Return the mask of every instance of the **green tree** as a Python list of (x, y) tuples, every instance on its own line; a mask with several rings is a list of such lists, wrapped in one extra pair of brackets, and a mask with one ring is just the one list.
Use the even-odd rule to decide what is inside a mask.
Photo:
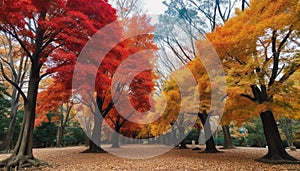
[(3, 141), (2, 137), (5, 137), (7, 129), (8, 129), (9, 119), (8, 117), (9, 115), (10, 102), (6, 97), (5, 99), (6, 90), (2, 84), (0, 83), (0, 115), (0, 122), (1, 120), (0, 129), (0, 137), (1, 137), (0, 141)]
[(258, 147), (265, 147), (267, 143), (266, 144), (266, 140), (264, 136), (263, 127), (261, 120), (257, 119), (251, 119), (250, 121), (246, 123), (244, 127), (246, 128), (247, 132), (247, 137), (246, 135), (244, 145), (248, 145)]
[(55, 123), (53, 122), (51, 122), (51, 120), (54, 115), (55, 114), (48, 113), (47, 115), (48, 121), (44, 122), (40, 125), (38, 126), (34, 129), (33, 138), (34, 139), (33, 144), (34, 147), (43, 148), (53, 146), (55, 143), (57, 132), (57, 127)]

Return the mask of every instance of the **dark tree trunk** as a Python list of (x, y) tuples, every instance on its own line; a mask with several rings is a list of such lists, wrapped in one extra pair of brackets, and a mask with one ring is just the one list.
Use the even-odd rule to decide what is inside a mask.
[(119, 126), (116, 126), (115, 131), (114, 130), (112, 140), (112, 144), (111, 148), (120, 148), (120, 145), (119, 138), (120, 140), (119, 136), (119, 132), (120, 128), (117, 127)]
[(22, 125), (20, 131), (19, 137), (13, 152), (11, 156), (3, 161), (0, 162), (0, 167), (5, 166), (5, 170), (9, 170), (16, 167), (19, 168), (31, 166), (35, 166), (46, 165), (46, 163), (41, 161), (34, 158), (32, 151), (33, 139), (33, 135), (35, 116), (36, 102), (38, 90), (39, 80), (39, 72), (38, 61), (34, 61), (32, 65), (28, 87), (27, 99), (25, 100), (24, 105), (24, 115)]
[(186, 139), (184, 138), (180, 143), (180, 144), (179, 148), (182, 149), (187, 149)]
[(224, 138), (224, 145), (223, 149), (232, 149), (236, 148), (234, 147), (230, 133), (229, 126), (227, 125), (226, 125), (222, 126), (222, 127)]
[(56, 145), (58, 147), (63, 147), (63, 141), (64, 129), (62, 125), (58, 128), (57, 136), (57, 140)]
[[(300, 163), (298, 160), (288, 154), (286, 151), (280, 136), (277, 125), (272, 112), (270, 111), (265, 111), (260, 114), (260, 117), (262, 121), (264, 132), (266, 139), (268, 147), (268, 153), (264, 156), (261, 158), (255, 160), (260, 162), (276, 164), (293, 163)], [(251, 100), (257, 101), (260, 105), (264, 102), (269, 101), (273, 98), (272, 97), (268, 97), (267, 93), (267, 89), (266, 86), (262, 85), (259, 89), (257, 85), (251, 85), (252, 92), (254, 96), (255, 97)], [(272, 75), (274, 77), (269, 83), (269, 85), (272, 85), (275, 81), (276, 75), (277, 73), (274, 69)]]
[(185, 139), (184, 129), (185, 131), (184, 127), (180, 126), (178, 126), (179, 133), (181, 141), (180, 143), (180, 147), (178, 148), (183, 149), (187, 149), (186, 138)]
[(158, 138), (158, 144), (162, 144), (162, 139), (161, 134)]
[[(128, 121), (127, 119), (123, 118), (123, 121), (121, 121), (122, 117), (120, 116), (119, 115), (116, 119), (115, 124), (115, 128), (112, 139), (112, 147), (110, 148), (120, 148), (120, 135), (119, 137), (120, 130), (124, 124)], [(135, 131), (133, 134), (133, 139), (134, 143), (138, 143), (138, 142), (137, 138), (136, 140), (137, 134)]]
[(156, 142), (155, 141), (155, 137), (151, 138), (151, 141), (152, 139), (151, 144), (155, 144)]
[(14, 136), (15, 128), (16, 117), (18, 109), (19, 101), (20, 94), (18, 93), (16, 88), (13, 88), (13, 90), (11, 98), (12, 98), (11, 103), (10, 120), (6, 135), (5, 134), (5, 138), (2, 144), (0, 144), (0, 151), (5, 151), (7, 152), (13, 149), (13, 140)]
[(92, 131), (91, 140), (89, 137), (89, 148), (86, 150), (81, 153), (106, 153), (106, 151), (101, 148), (102, 127), (103, 121), (107, 114), (111, 109), (112, 108), (112, 104), (109, 104), (105, 110), (102, 109), (103, 105), (103, 99), (99, 98), (98, 94), (96, 98), (96, 103), (95, 108), (99, 108), (97, 109), (101, 112), (100, 113), (94, 112), (94, 127)]
[(277, 125), (272, 112), (270, 111), (265, 111), (267, 112), (262, 112), (260, 115), (261, 121), (262, 119), (263, 127), (268, 147), (268, 153), (263, 157), (259, 159), (255, 159), (258, 161), (268, 163), (276, 164), (295, 163), (300, 163), (297, 159), (289, 155), (285, 150), (285, 148), (280, 136)]
[(89, 145), (88, 149), (82, 152), (83, 153), (106, 153), (106, 151), (105, 150), (101, 148), (101, 141), (102, 131), (103, 118), (99, 115), (101, 114), (95, 114), (94, 117), (94, 126), (91, 139), (89, 139)]
[(176, 129), (175, 131), (173, 124), (171, 128), (172, 130), (172, 145), (177, 146), (178, 145), (177, 142)]
[(167, 142), (166, 135), (163, 135), (162, 138), (162, 143), (163, 145), (167, 145)]
[(11, 115), (11, 116), (7, 132), (5, 136), (5, 138), (2, 144), (0, 144), (0, 151), (9, 152), (12, 148), (13, 150), (13, 141), (15, 126), (16, 119), (16, 115)]
[(171, 132), (168, 132), (167, 135), (167, 144), (165, 145), (172, 146), (172, 136)]
[(60, 126), (58, 127), (57, 138), (56, 146), (59, 147), (63, 147), (63, 142), (62, 144), (64, 132), (64, 119), (63, 114), (61, 114), (60, 119)]
[(57, 140), (56, 146), (60, 147), (64, 146), (63, 145), (64, 134), (67, 123), (69, 120), (71, 109), (73, 107), (69, 107), (68, 105), (66, 115), (65, 117), (64, 114), (63, 105), (61, 105), (60, 123), (60, 125), (58, 129)]
[(81, 153), (108, 153), (100, 147), (91, 140), (89, 138), (88, 142), (89, 144), (89, 148), (86, 150)]
[(199, 113), (198, 116), (201, 121), (203, 126), (204, 126), (205, 137), (206, 141), (206, 147), (204, 151), (204, 153), (215, 153), (219, 152), (216, 148), (216, 147), (212, 134), (209, 122), (209, 119), (206, 113), (207, 112), (202, 112), (204, 113)]

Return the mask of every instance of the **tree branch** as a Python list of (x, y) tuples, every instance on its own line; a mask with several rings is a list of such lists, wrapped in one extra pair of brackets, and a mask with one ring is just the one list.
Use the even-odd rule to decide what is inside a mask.
[(9, 33), (10, 34), (15, 38), (16, 38), (16, 39), (21, 46), (22, 48), (29, 57), (32, 61), (33, 60), (33, 56), (32, 55), (26, 47), (24, 43), (22, 41), (18, 36), (18, 34), (17, 34), (15, 29), (13, 29), (14, 33), (14, 35), (11, 31), (7, 30)]
[(121, 123), (120, 126), (121, 128), (125, 122), (129, 120), (128, 119), (135, 113), (134, 111), (132, 112), (125, 118), (124, 119)]
[(277, 31), (275, 29), (272, 34), (272, 47), (273, 61), (273, 65), (272, 72), (269, 82), (269, 88), (273, 83), (274, 85), (275, 80), (277, 76), (279, 63), (279, 54), (277, 53), (276, 46), (277, 35), (276, 34)]
[(116, 121), (115, 123), (112, 118), (111, 119), (110, 115), (107, 115), (108, 117), (114, 125), (116, 125)]
[(278, 55), (281, 51), (281, 50), (286, 42), (290, 36), (290, 35), (292, 32), (292, 26), (290, 26), (288, 33), (286, 35), (280, 43), (278, 49), (277, 48)]
[(279, 81), (280, 83), (284, 83), (294, 72), (300, 69), (300, 64), (297, 65), (293, 66), (292, 65), (291, 69), (288, 70), (290, 71), (288, 71), (283, 75)]
[(16, 88), (23, 98), (24, 99), (24, 103), (28, 101), (27, 97), (26, 96), (20, 87), (10, 79), (8, 78), (4, 70), (2, 63), (0, 61), (0, 65), (1, 71), (3, 75), (3, 76), (5, 79), (7, 81)]
[(247, 94), (240, 94), (241, 96), (249, 99), (254, 102), (256, 101), (256, 99)]

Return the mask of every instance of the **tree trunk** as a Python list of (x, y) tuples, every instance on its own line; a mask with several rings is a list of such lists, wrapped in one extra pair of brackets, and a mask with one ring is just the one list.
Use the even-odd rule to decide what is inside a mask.
[(172, 134), (173, 133), (169, 132), (167, 134), (167, 144), (168, 146), (172, 146)]
[(9, 152), (12, 148), (13, 150), (13, 141), (15, 126), (16, 119), (16, 115), (11, 115), (11, 116), (7, 132), (5, 136), (5, 138), (2, 144), (0, 144), (0, 151), (2, 151)]
[(222, 127), (224, 138), (224, 145), (223, 149), (232, 149), (236, 148), (234, 147), (230, 133), (229, 126), (227, 125), (226, 125), (222, 126)]
[(107, 153), (107, 152), (96, 144), (91, 140), (89, 138), (88, 144), (89, 142), (89, 148), (86, 150), (81, 153)]
[(184, 132), (184, 127), (180, 126), (178, 126), (179, 133), (181, 141), (180, 143), (180, 147), (178, 148), (183, 149), (187, 149), (186, 140)]
[(4, 160), (0, 162), (0, 167), (5, 166), (5, 170), (9, 170), (16, 167), (21, 168), (25, 166), (27, 167), (31, 166), (35, 166), (46, 165), (46, 163), (41, 161), (34, 158), (32, 151), (33, 139), (33, 135), (35, 116), (36, 102), (38, 90), (39, 80), (39, 71), (37, 61), (35, 62), (37, 63), (33, 63), (30, 74), (30, 78), (29, 80), (27, 98), (24, 103), (24, 113), (23, 122), (20, 131), (19, 137), (13, 152), (11, 156)]
[(260, 159), (256, 159), (256, 161), (257, 161), (274, 164), (298, 163), (300, 164), (300, 162), (295, 158), (289, 155), (285, 150), (285, 148), (280, 136), (277, 125), (272, 112), (270, 111), (265, 111), (267, 112), (262, 112), (260, 115), (261, 121), (262, 119), (263, 127), (268, 147), (268, 153)]
[(155, 137), (151, 138), (152, 142), (151, 140), (151, 144), (155, 144)]
[(116, 125), (115, 127), (115, 131), (113, 133), (112, 140), (112, 144), (111, 148), (120, 148), (119, 135), (120, 128)]
[(57, 137), (57, 141), (56, 146), (59, 147), (63, 147), (63, 145), (62, 140), (63, 142), (64, 128), (63, 129), (62, 125), (58, 128)]
[(17, 113), (18, 109), (19, 101), (20, 94), (18, 93), (16, 88), (13, 88), (13, 90), (11, 98), (11, 103), (10, 120), (7, 132), (5, 136), (5, 138), (2, 144), (0, 144), (0, 151), (7, 151), (7, 152), (13, 149), (13, 141), (15, 129), (15, 125)]
[(178, 148), (183, 149), (187, 149), (186, 139), (184, 138), (180, 143), (180, 147)]
[(212, 135), (210, 126), (209, 121), (209, 119), (206, 113), (207, 112), (202, 112), (204, 113), (199, 113), (198, 116), (201, 121), (203, 126), (204, 126), (205, 138), (206, 140), (205, 145), (206, 143), (206, 148), (204, 152), (205, 153), (215, 153), (219, 152), (216, 148), (216, 146)]
[(103, 118), (99, 115), (101, 114), (95, 114), (94, 117), (94, 126), (91, 139), (89, 139), (89, 148), (81, 153), (106, 153), (106, 151), (105, 150), (101, 148), (101, 141), (102, 131)]
[(162, 143), (163, 145), (167, 145), (166, 135), (163, 135), (162, 138)]
[(177, 140), (176, 131), (173, 125), (171, 125), (172, 133), (172, 145), (177, 146), (178, 144), (177, 145)]
[(64, 127), (64, 118), (62, 113), (60, 116), (60, 126), (58, 128), (57, 137), (56, 146), (59, 147), (63, 147), (62, 140), (63, 142)]

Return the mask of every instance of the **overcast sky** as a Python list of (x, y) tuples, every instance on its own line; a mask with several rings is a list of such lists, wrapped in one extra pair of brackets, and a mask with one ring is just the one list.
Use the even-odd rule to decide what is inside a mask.
[(142, 0), (144, 3), (144, 8), (147, 12), (149, 14), (161, 14), (166, 10), (166, 6), (161, 3), (165, 0)]

